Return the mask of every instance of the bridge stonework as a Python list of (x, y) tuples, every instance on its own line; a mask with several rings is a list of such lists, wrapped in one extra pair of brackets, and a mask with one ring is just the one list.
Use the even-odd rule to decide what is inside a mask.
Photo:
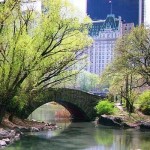
[(63, 106), (70, 112), (75, 122), (76, 121), (90, 121), (94, 119), (96, 115), (96, 112), (94, 108), (98, 102), (98, 101), (102, 99), (100, 96), (95, 95), (91, 94), (81, 91), (73, 89), (60, 88), (56, 89), (55, 89), (50, 88), (43, 91), (39, 92), (34, 95), (32, 100), (29, 103), (24, 110), (22, 110), (21, 114), (20, 114), (22, 118), (26, 118), (36, 109), (46, 103), (54, 101)]

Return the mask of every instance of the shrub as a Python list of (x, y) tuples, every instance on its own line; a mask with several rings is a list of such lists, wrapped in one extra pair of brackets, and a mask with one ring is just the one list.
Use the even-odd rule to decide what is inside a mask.
[(104, 114), (109, 114), (107, 115), (115, 113), (114, 112), (114, 104), (110, 102), (106, 99), (102, 101), (101, 101), (97, 104), (95, 108), (97, 112), (97, 114), (101, 115)]
[(140, 104), (140, 106), (139, 107), (142, 112), (147, 115), (150, 115), (150, 91), (146, 91), (144, 92), (139, 96), (138, 100)]

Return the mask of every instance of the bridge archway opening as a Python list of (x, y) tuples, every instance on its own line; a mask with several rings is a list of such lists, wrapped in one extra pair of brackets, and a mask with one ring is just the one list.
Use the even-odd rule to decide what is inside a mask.
[(73, 122), (77, 122), (80, 121), (78, 122), (85, 121), (89, 121), (89, 119), (85, 112), (80, 108), (76, 105), (75, 104), (64, 101), (59, 101), (59, 105), (60, 104), (63, 106), (70, 112), (71, 116)]
[(71, 103), (62, 101), (61, 102), (57, 102), (54, 101), (50, 102), (49, 102), (40, 106), (31, 113), (28, 118), (31, 120), (32, 119), (36, 120), (41, 121), (51, 122), (51, 120), (68, 119), (72, 120), (73, 122), (82, 121), (88, 121), (88, 117), (86, 116), (85, 112), (84, 112), (79, 108), (75, 105)]

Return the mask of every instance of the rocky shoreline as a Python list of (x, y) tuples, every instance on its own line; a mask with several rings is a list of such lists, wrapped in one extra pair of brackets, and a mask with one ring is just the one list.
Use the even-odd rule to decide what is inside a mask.
[(0, 130), (0, 149), (3, 148), (8, 145), (11, 144), (16, 141), (20, 139), (20, 133), (19, 133), (14, 130), (7, 130), (9, 129), (6, 130), (2, 128)]
[(110, 126), (122, 128), (134, 128), (144, 130), (142, 129), (150, 130), (150, 121), (136, 121), (132, 123), (130, 123), (126, 121), (121, 117), (119, 117), (108, 115), (102, 115), (98, 118), (97, 123), (105, 126)]
[(57, 124), (50, 123), (40, 122), (33, 120), (32, 121), (25, 119), (26, 120), (22, 120), (16, 117), (13, 117), (12, 121), (9, 120), (9, 115), (7, 114), (4, 118), (0, 126), (0, 149), (1, 149), (16, 141), (20, 139), (20, 137), (24, 135), (25, 132), (37, 132), (47, 130), (55, 130), (59, 128), (55, 125)]

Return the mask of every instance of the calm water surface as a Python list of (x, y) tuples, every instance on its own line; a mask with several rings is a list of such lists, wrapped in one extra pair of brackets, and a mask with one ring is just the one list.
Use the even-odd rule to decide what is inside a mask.
[[(53, 131), (46, 131), (35, 133), (28, 133), (18, 141), (3, 150), (150, 150), (150, 132), (147, 131), (143, 132), (133, 129), (124, 130), (112, 128), (110, 128), (102, 126), (95, 127), (93, 123), (71, 123), (67, 121), (57, 123), (58, 125), (59, 126), (63, 128)], [(51, 122), (50, 121), (54, 115), (54, 110), (52, 113), (52, 108), (51, 106), (49, 110), (49, 105), (45, 105), (33, 113), (30, 117), (37, 120), (43, 120), (47, 122)]]
[(115, 129), (103, 127), (100, 126), (95, 128), (93, 124), (91, 123), (72, 123), (67, 127), (63, 129), (54, 131), (47, 131), (36, 133), (30, 133), (25, 136), (19, 141), (13, 144), (6, 148), (4, 149), (9, 150), (149, 150), (150, 148), (150, 132), (142, 132), (135, 130), (125, 130)]

